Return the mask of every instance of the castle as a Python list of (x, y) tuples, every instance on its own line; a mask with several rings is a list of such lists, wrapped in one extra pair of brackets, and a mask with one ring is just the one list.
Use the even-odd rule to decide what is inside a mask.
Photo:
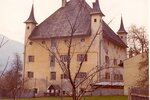
[[(120, 27), (117, 34), (107, 25), (103, 19), (104, 15), (100, 8), (99, 1), (97, 0), (93, 3), (93, 7), (92, 8), (87, 4), (85, 0), (71, 0), (67, 2), (67, 0), (62, 0), (62, 6), (55, 12), (42, 22), (43, 23), (38, 24), (35, 19), (34, 14), (34, 5), (32, 7), (29, 18), (25, 22), (26, 25), (25, 30), (25, 40), (24, 63), (24, 67), (23, 71), (25, 83), (25, 87), (29, 89), (35, 89), (37, 94), (37, 95), (41, 95), (46, 92), (51, 92), (48, 91), (51, 87), (56, 88), (63, 87), (62, 90), (64, 95), (69, 92), (69, 85), (66, 86), (67, 82), (67, 78), (65, 78), (65, 74), (62, 70), (60, 65), (54, 54), (55, 53), (61, 61), (65, 63), (68, 58), (68, 41), (72, 40), (72, 46), (70, 51), (72, 55), (71, 56), (71, 66), (70, 64), (71, 75), (74, 76), (77, 72), (78, 67), (80, 66), (80, 62), (84, 60), (83, 65), (79, 73), (80, 78), (86, 77), (88, 72), (94, 69), (99, 68), (104, 68), (96, 74), (94, 79), (95, 85), (93, 86), (98, 87), (105, 86), (112, 87), (117, 86), (123, 88), (123, 60), (125, 60), (127, 56), (127, 33), (124, 28), (122, 17)], [(89, 48), (88, 52), (85, 51)], [(98, 95), (103, 95), (102, 93)]]

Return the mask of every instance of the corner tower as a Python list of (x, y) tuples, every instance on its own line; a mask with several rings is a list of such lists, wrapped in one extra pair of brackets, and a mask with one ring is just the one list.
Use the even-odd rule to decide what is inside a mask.
[(34, 16), (34, 5), (32, 5), (31, 11), (29, 17), (24, 23), (26, 24), (25, 31), (25, 43), (27, 43), (28, 38), (35, 27), (36, 27), (37, 23)]
[(127, 45), (127, 34), (128, 34), (125, 29), (124, 27), (122, 15), (121, 18), (120, 28), (117, 33), (118, 33), (118, 35), (125, 44)]
[(92, 33), (96, 33), (100, 26), (101, 22), (103, 16), (105, 16), (102, 12), (100, 8), (99, 1), (100, 0), (96, 0), (93, 4), (93, 8), (90, 14), (91, 16), (91, 31)]

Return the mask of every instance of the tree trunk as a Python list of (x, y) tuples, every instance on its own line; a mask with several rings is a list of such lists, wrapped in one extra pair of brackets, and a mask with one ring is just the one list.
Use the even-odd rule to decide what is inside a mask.
[(14, 91), (13, 94), (13, 100), (16, 100), (16, 95)]
[(73, 87), (72, 92), (73, 93), (72, 96), (73, 100), (77, 100), (76, 89), (77, 88)]

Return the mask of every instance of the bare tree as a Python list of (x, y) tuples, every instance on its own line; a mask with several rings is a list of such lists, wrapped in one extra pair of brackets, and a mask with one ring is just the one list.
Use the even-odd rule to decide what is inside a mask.
[[(4, 39), (6, 38), (4, 36), (0, 36), (0, 48), (2, 48), (8, 41), (8, 39)], [(9, 56), (6, 63), (6, 64), (2, 72), (1, 74), (0, 72), (1, 76), (0, 74), (0, 80), (3, 75), (5, 71), (8, 66)]]
[(140, 65), (138, 69), (139, 69), (140, 73), (140, 76), (138, 81), (137, 82), (137, 86), (147, 88), (149, 87), (149, 60), (148, 53), (143, 53), (142, 56), (142, 60), (143, 61), (139, 62), (139, 66)]
[(149, 47), (148, 46), (148, 34), (146, 32), (146, 28), (144, 27), (138, 27), (135, 25), (131, 25), (129, 28), (128, 41), (129, 47), (129, 51), (133, 53), (132, 54), (136, 55), (137, 54), (145, 52), (148, 52)]
[(8, 41), (8, 39), (4, 39), (6, 38), (4, 36), (0, 36), (0, 48), (5, 45)]
[(5, 96), (13, 97), (14, 100), (16, 100), (16, 95), (17, 97), (20, 89), (21, 89), (22, 85), (22, 75), (21, 77), (22, 73), (21, 75), (22, 67), (22, 61), (20, 60), (20, 56), (17, 54), (15, 54), (15, 58), (12, 63), (11, 65), (11, 69), (7, 71), (3, 74), (1, 88), (3, 90), (3, 94), (5, 94)]
[[(4, 36), (0, 36), (0, 48), (2, 48), (8, 41), (8, 39), (4, 39), (6, 38)], [(5, 67), (0, 76), (0, 79), (1, 77), (5, 71), (8, 65), (9, 56), (8, 59), (6, 63)]]
[(149, 52), (148, 39), (148, 35), (146, 31), (146, 28), (144, 27), (138, 27), (135, 25), (131, 25), (129, 29), (128, 41), (129, 43), (128, 42), (129, 46), (129, 56), (134, 56), (138, 54), (142, 53), (142, 56), (144, 60), (143, 60), (139, 63), (140, 67), (139, 65), (139, 69), (141, 73), (142, 74), (140, 74), (142, 78), (139, 79), (137, 83), (138, 87), (139, 86), (149, 87), (149, 82), (148, 84), (149, 78), (149, 74), (148, 76), (149, 70), (149, 66), (148, 68), (149, 62)]

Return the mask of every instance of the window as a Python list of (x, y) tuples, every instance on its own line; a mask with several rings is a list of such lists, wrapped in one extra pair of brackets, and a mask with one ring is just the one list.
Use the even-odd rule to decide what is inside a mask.
[(120, 80), (120, 74), (114, 74), (114, 80)]
[(114, 65), (117, 65), (117, 59), (114, 59), (113, 63), (114, 61)]
[(123, 80), (123, 76), (124, 75), (120, 74), (120, 80)]
[(109, 57), (107, 56), (105, 56), (105, 63), (108, 64), (109, 64)]
[(27, 77), (29, 78), (33, 78), (34, 77), (34, 73), (30, 71), (28, 72), (27, 73)]
[(56, 80), (56, 72), (51, 72), (50, 75), (50, 79), (52, 80)]
[(94, 22), (97, 22), (97, 19), (94, 19)]
[(61, 74), (61, 79), (68, 79), (68, 78), (67, 74)]
[(32, 45), (33, 43), (34, 42), (29, 42), (29, 45)]
[(123, 36), (119, 37), (122, 39), (123, 39)]
[(45, 41), (42, 41), (42, 44), (45, 44)]
[(81, 38), (81, 40), (79, 41), (84, 42), (85, 40), (85, 38)]
[(39, 89), (35, 88), (33, 89), (33, 90), (36, 95), (38, 90)]
[(56, 40), (55, 39), (51, 39), (51, 47), (56, 47)]
[(66, 93), (64, 90), (63, 92), (64, 96)]
[(63, 62), (67, 62), (69, 58), (67, 55), (61, 55), (60, 57)]
[(87, 77), (87, 73), (85, 72), (79, 72), (78, 77), (79, 78), (86, 78)]
[(68, 39), (64, 39), (65, 44), (66, 43), (69, 43), (69, 40)]
[(53, 55), (51, 56), (50, 57), (50, 66), (55, 66), (55, 56)]
[(27, 30), (28, 29), (31, 27), (27, 26)]
[(78, 54), (77, 57), (77, 61), (87, 61), (87, 54)]
[(110, 79), (110, 73), (105, 73), (105, 79)]
[(34, 62), (35, 58), (34, 60), (34, 56), (28, 56), (28, 61), (30, 62)]
[(114, 80), (117, 80), (117, 74), (114, 74)]

